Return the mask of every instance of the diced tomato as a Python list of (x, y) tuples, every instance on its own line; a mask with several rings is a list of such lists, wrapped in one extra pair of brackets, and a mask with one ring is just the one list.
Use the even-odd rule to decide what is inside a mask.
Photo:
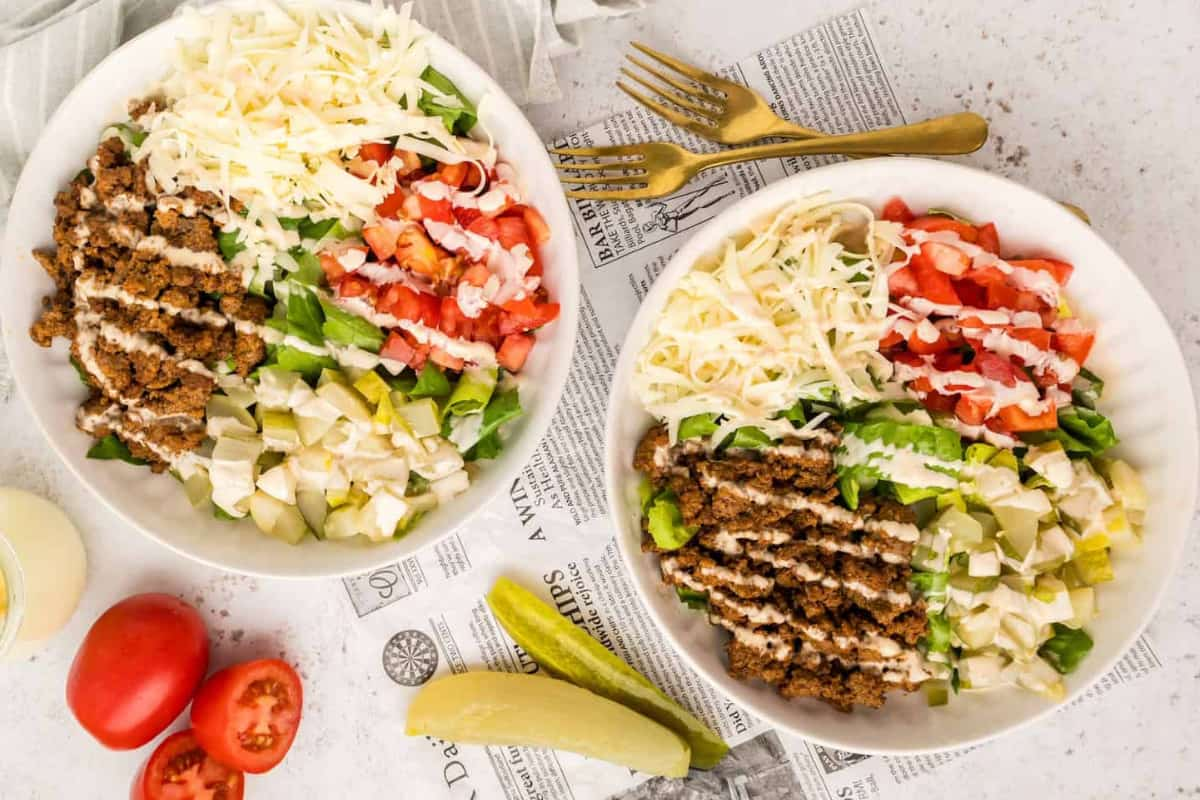
[(947, 231), (955, 232), (964, 242), (977, 243), (978, 235), (977, 229), (970, 225), (948, 217), (936, 215), (918, 217), (907, 223), (906, 227), (930, 232)]
[(419, 317), (421, 322), (427, 326), (433, 328), (437, 328), (440, 322), (441, 314), (441, 298), (434, 294), (422, 292), (418, 294), (419, 308)]
[(921, 356), (905, 351), (899, 351), (891, 356), (892, 360), (909, 366), (920, 367), (924, 365), (925, 361)]
[(1070, 263), (1051, 259), (1023, 259), (1019, 260), (1010, 260), (1008, 263), (1015, 267), (1021, 267), (1031, 270), (1050, 273), (1060, 286), (1065, 286), (1073, 273), (1073, 267)]
[(551, 239), (551, 229), (540, 212), (535, 208), (528, 206), (524, 206), (522, 212), (525, 223), (534, 243), (539, 246), (546, 244)]
[(471, 336), (473, 340), (485, 342), (495, 347), (499, 346), (502, 336), (499, 330), (500, 322), (504, 312), (494, 306), (488, 306), (482, 310), (477, 318), (471, 321)]
[(346, 273), (346, 271), (339, 261), (336, 254), (328, 251), (324, 251), (319, 254), (319, 259), (321, 267), (327, 278), (330, 285), (336, 284)]
[(920, 290), (915, 271), (911, 266), (906, 266), (891, 273), (888, 278), (889, 294), (894, 297), (899, 298), (918, 295)]
[(1022, 327), (1006, 326), (1005, 331), (1010, 337), (1033, 344), (1034, 346), (1043, 351), (1050, 350), (1052, 345), (1051, 336), (1051, 332), (1040, 328), (1026, 328)]
[(354, 275), (347, 275), (337, 284), (337, 291), (340, 297), (371, 297), (374, 293), (375, 289), (372, 283), (365, 278)]
[(882, 218), (888, 221), (901, 223), (906, 225), (913, 220), (915, 216), (904, 201), (898, 197), (893, 197), (886, 202), (881, 213)]
[(411, 221), (420, 221), (423, 217), (421, 200), (421, 196), (414, 192), (405, 197), (399, 209), (399, 217)]
[(452, 355), (437, 347), (433, 347), (430, 351), (429, 355), (429, 359), (443, 368), (457, 371), (461, 371), (464, 367), (465, 363), (463, 359)]
[(401, 284), (395, 283), (388, 286), (381, 294), (378, 301), (378, 310), (402, 320), (417, 320), (420, 316), (420, 306), (417, 292)]
[(359, 158), (365, 161), (373, 161), (380, 165), (384, 164), (391, 159), (393, 153), (393, 149), (392, 145), (386, 142), (369, 142), (361, 145), (359, 149)]
[(498, 227), (498, 239), (502, 247), (508, 250), (512, 250), (518, 246), (523, 244), (532, 251), (532, 239), (523, 218), (512, 216), (503, 216), (495, 220)]
[(933, 392), (934, 388), (932, 383), (928, 377), (920, 376), (911, 381), (908, 385), (908, 389), (924, 394)]
[(375, 210), (377, 215), (382, 218), (397, 218), (398, 215), (409, 193), (407, 189), (402, 186), (397, 186), (383, 201), (376, 206)]
[(978, 308), (983, 307), (986, 303), (986, 291), (983, 287), (968, 279), (969, 280), (952, 280), (951, 283), (955, 291), (963, 305)]
[(1035, 293), (1018, 290), (1006, 284), (989, 284), (987, 288), (987, 307), (994, 310), (999, 309), (1034, 311), (1038, 311), (1045, 308), (1045, 304)]
[(1054, 429), (1058, 425), (1054, 401), (1050, 400), (1046, 411), (1038, 415), (1034, 416), (1027, 414), (1015, 405), (1006, 406), (999, 410), (998, 415), (1002, 423), (1007, 430), (1013, 432), (1022, 432)]
[(879, 342), (879, 347), (882, 349), (887, 349), (898, 345), (905, 342), (904, 338), (897, 330), (890, 330)]
[(499, 226), (495, 220), (481, 215), (470, 223), (467, 230), (478, 235), (497, 241), (500, 237), (500, 230)]
[(1080, 365), (1084, 364), (1094, 343), (1095, 333), (1080, 326), (1071, 326), (1065, 330), (1061, 328), (1051, 334), (1052, 345), (1055, 350), (1070, 358)]
[(950, 337), (943, 333), (939, 333), (938, 337), (932, 342), (928, 342), (922, 339), (915, 330), (909, 337), (907, 341), (908, 349), (912, 352), (923, 355), (939, 353), (948, 350), (955, 345)]
[(522, 368), (535, 341), (534, 337), (526, 334), (515, 333), (505, 337), (497, 353), (497, 360), (502, 367), (511, 372), (517, 372)]
[(920, 256), (938, 270), (954, 277), (960, 277), (966, 272), (971, 263), (970, 257), (965, 253), (952, 245), (936, 242), (926, 242), (921, 245)]
[(395, 255), (397, 247), (397, 241), (405, 229), (405, 224), (395, 220), (384, 218), (376, 225), (363, 226), (362, 236), (369, 246), (379, 261), (385, 261)]
[(912, 265), (916, 275), (920, 296), (936, 304), (949, 305), (960, 305), (960, 300), (955, 292), (949, 275), (937, 269), (928, 260), (918, 257), (914, 257)]
[(451, 201), (447, 198), (433, 200), (419, 193), (413, 193), (417, 200), (421, 219), (431, 220), (448, 224), (454, 222), (454, 218)]
[(444, 163), (439, 166), (437, 173), (438, 179), (450, 186), (460, 188), (467, 176), (470, 165), (468, 162)]
[(447, 254), (431, 242), (422, 229), (416, 226), (409, 226), (401, 232), (396, 242), (395, 260), (402, 266), (424, 276), (436, 277), (440, 275), (440, 260)]
[(1005, 273), (998, 268), (993, 266), (988, 266), (984, 267), (973, 267), (966, 273), (965, 278), (982, 287), (987, 287), (998, 284), (1004, 284), (1006, 281)]
[(958, 395), (954, 394), (943, 394), (936, 392), (928, 392), (921, 400), (922, 403), (929, 411), (941, 413), (952, 413), (956, 407)]
[(488, 268), (482, 264), (473, 264), (464, 273), (462, 277), (463, 281), (473, 286), (480, 287), (484, 286), (492, 274)]
[(394, 360), (414, 367), (418, 352), (416, 348), (412, 345), (400, 331), (391, 331), (380, 351), (380, 357)]
[(991, 407), (991, 402), (974, 399), (965, 394), (960, 395), (954, 409), (956, 416), (965, 423), (971, 425), (981, 425)]
[(954, 350), (950, 350), (935, 354), (932, 360), (934, 368), (941, 372), (971, 371), (975, 371), (973, 367), (964, 367), (962, 353)]
[(981, 375), (986, 378), (997, 381), (1007, 387), (1015, 387), (1019, 381), (1028, 381), (1027, 376), (1007, 358), (987, 351), (982, 351), (977, 353), (972, 363)]
[(452, 214), (459, 224), (465, 229), (469, 229), (473, 222), (481, 217), (482, 213), (476, 208), (471, 208), (459, 206), (452, 207)]
[(995, 255), (999, 255), (1000, 247), (998, 232), (994, 224), (989, 222), (977, 227), (977, 233), (978, 235), (977, 244), (984, 250)]
[(346, 170), (356, 177), (365, 179), (371, 177), (379, 167), (375, 164), (369, 163), (360, 157), (356, 157), (346, 163)]
[(499, 323), (499, 332), (503, 335), (523, 332), (539, 328), (557, 318), (560, 311), (559, 303), (547, 303), (539, 304), (528, 297), (518, 300), (511, 301), (503, 305), (504, 314)]
[(443, 296), (440, 301), (440, 312), (439, 329), (450, 336), (458, 336), (465, 331), (467, 319), (459, 307), (455, 298), (451, 296)]
[(397, 171), (397, 175), (401, 177), (409, 176), (413, 173), (421, 170), (421, 160), (419, 155), (415, 152), (407, 150), (394, 150), (393, 157), (401, 162), (400, 167)]

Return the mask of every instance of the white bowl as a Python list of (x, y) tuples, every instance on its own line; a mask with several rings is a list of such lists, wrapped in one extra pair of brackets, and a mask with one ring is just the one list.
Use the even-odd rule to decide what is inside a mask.
[(863, 753), (909, 754), (970, 746), (1045, 716), (1058, 706), (1032, 693), (1012, 689), (960, 694), (943, 707), (928, 708), (922, 693), (892, 695), (883, 709), (841, 713), (813, 699), (787, 701), (765, 684), (736, 681), (727, 675), (723, 644), (728, 634), (706, 622), (703, 614), (688, 610), (660, 580), (656, 556), (642, 552), (636, 486), (639, 478), (631, 466), (636, 444), (652, 422), (629, 387), (634, 363), (671, 289), (701, 256), (711, 253), (722, 241), (796, 198), (827, 189), (837, 198), (861, 200), (878, 210), (886, 199), (899, 195), (914, 208), (946, 207), (972, 218), (996, 222), (1005, 251), (1050, 255), (1071, 262), (1077, 268), (1068, 289), (1074, 310), (1099, 325), (1089, 368), (1107, 380), (1100, 409), (1111, 418), (1122, 441), (1117, 451), (1140, 469), (1151, 494), (1143, 547), (1137, 555), (1115, 558), (1116, 580), (1099, 588), (1100, 617), (1088, 628), (1096, 643), (1092, 652), (1066, 681), (1069, 702), (1110, 669), (1134, 642), (1160, 601), (1182, 552), (1196, 500), (1198, 447), (1195, 405), (1183, 357), (1164, 317), (1128, 266), (1093, 230), (1054, 201), (1004, 178), (955, 164), (922, 159), (888, 158), (842, 163), (795, 175), (742, 200), (707, 224), (677, 252), (646, 297), (620, 351), (607, 418), (606, 488), (621, 551), (643, 600), (659, 626), (689, 664), (717, 688), (756, 715), (792, 733), (832, 747)]
[[(578, 300), (578, 266), (571, 221), (557, 177), (541, 141), (523, 114), (481, 67), (439, 37), (429, 37), (430, 61), (473, 99), (489, 98), (481, 111), (503, 158), (514, 166), (530, 200), (544, 215), (554, 233), (543, 251), (546, 287), (561, 307), (560, 319), (542, 330), (522, 376), (521, 400), (526, 413), (514, 426), (502, 456), (483, 466), (471, 489), (428, 515), (403, 539), (379, 544), (306, 541), (294, 547), (260, 534), (251, 523), (230, 524), (191, 508), (175, 480), (117, 462), (86, 459), (90, 439), (74, 426), (75, 411), (86, 394), (68, 360), (64, 342), (49, 350), (36, 346), (27, 336), (43, 298), (54, 286), (29, 253), (53, 245), (54, 195), (83, 167), (105, 125), (124, 118), (124, 103), (165, 74), (177, 35), (185, 28), (178, 16), (138, 36), (102, 61), (67, 97), (49, 121), (20, 178), (10, 210), (4, 247), (0, 319), (13, 375), (34, 418), (60, 457), (83, 483), (127, 521), (161, 543), (193, 559), (240, 573), (289, 578), (316, 578), (358, 573), (404, 558), (462, 526), (517, 476), (548, 426), (566, 380), (576, 332)], [(358, 3), (331, 3), (353, 18), (367, 19), (371, 7)]]

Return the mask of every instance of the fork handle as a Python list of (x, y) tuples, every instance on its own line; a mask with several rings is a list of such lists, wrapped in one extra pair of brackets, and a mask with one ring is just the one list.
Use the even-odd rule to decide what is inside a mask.
[(972, 152), (980, 148), (987, 139), (988, 123), (983, 117), (970, 112), (960, 112), (911, 124), (839, 136), (820, 136), (797, 141), (750, 146), (701, 155), (698, 165), (701, 170), (743, 161), (815, 154), (863, 155), (909, 154), (916, 155), (952, 155)]

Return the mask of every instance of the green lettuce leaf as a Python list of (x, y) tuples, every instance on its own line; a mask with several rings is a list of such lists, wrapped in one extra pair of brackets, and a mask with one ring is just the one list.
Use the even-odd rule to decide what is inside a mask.
[(239, 239), (239, 231), (235, 230), (231, 231), (222, 231), (217, 234), (218, 246), (223, 258), (227, 261), (232, 261), (236, 255), (246, 249), (246, 245)]
[(498, 370), (468, 367), (462, 374), (447, 401), (446, 410), (452, 415), (461, 416), (478, 412), (486, 407), (496, 386)]
[(1059, 427), (1052, 430), (1027, 433), (1022, 437), (1024, 441), (1035, 444), (1053, 440), (1061, 442), (1067, 452), (1074, 455), (1095, 455), (1100, 454), (1116, 445), (1119, 441), (1110, 421), (1100, 413), (1085, 407), (1071, 406), (1057, 412)]
[(441, 117), (449, 132), (461, 136), (465, 135), (475, 126), (477, 119), (477, 112), (475, 107), (461, 92), (451, 80), (430, 65), (422, 73), (420, 78), (443, 94), (455, 97), (461, 102), (460, 106), (451, 105), (427, 91), (423, 91), (417, 103), (419, 109), (427, 115)]
[(480, 439), (463, 457), (469, 461), (496, 457), (502, 449), (502, 441), (499, 436), (499, 428), (504, 424), (519, 417), (523, 412), (519, 400), (518, 389), (512, 388), (494, 394), (484, 410), (482, 424), (480, 431)]
[(133, 465), (145, 465), (147, 461), (133, 456), (126, 444), (114, 434), (110, 433), (97, 441), (87, 452), (86, 456), (91, 459), (108, 460), (120, 460)]
[(1067, 674), (1073, 672), (1093, 647), (1093, 640), (1083, 629), (1073, 629), (1060, 623), (1053, 623), (1054, 636), (1043, 644), (1038, 653), (1044, 658), (1060, 673)]
[(691, 609), (698, 610), (702, 610), (708, 608), (708, 593), (677, 586), (676, 591), (679, 600)]
[(286, 309), (287, 332), (297, 336), (316, 346), (321, 346), (325, 343), (322, 331), (324, 316), (321, 305), (315, 294), (306, 287), (295, 285), (288, 294)]
[(313, 354), (285, 345), (276, 346), (272, 359), (265, 365), (277, 365), (283, 369), (299, 373), (311, 384), (318, 379), (322, 370), (327, 369), (336, 370), (338, 365), (332, 358)]
[(407, 393), (410, 398), (441, 397), (449, 395), (451, 391), (451, 386), (443, 371), (435, 364), (430, 361), (426, 361), (415, 383)]
[(665, 550), (673, 550), (683, 546), (696, 534), (698, 528), (685, 526), (674, 492), (667, 490), (658, 494), (651, 502), (646, 514), (648, 531), (658, 546)]
[(862, 422), (849, 422), (844, 425), (843, 436), (854, 436), (868, 443), (877, 442), (885, 446), (904, 448), (945, 461), (955, 462), (963, 460), (963, 449), (960, 435), (954, 430), (937, 426), (912, 424), (889, 420), (877, 420)]
[(929, 634), (922, 640), (928, 652), (948, 652), (951, 642), (951, 624), (944, 613), (927, 614)]
[(384, 335), (381, 329), (369, 321), (322, 300), (320, 306), (325, 318), (320, 330), (328, 340), (338, 344), (354, 346), (373, 353), (378, 353), (384, 341)]
[(759, 428), (749, 426), (745, 426), (737, 429), (722, 442), (722, 447), (729, 448), (757, 449), (770, 445), (774, 440)]
[(678, 439), (682, 440), (691, 438), (711, 436), (718, 428), (715, 414), (698, 414), (681, 419), (678, 431)]
[(299, 267), (290, 274), (291, 279), (299, 283), (310, 286), (318, 286), (324, 276), (324, 272), (321, 268), (319, 258), (304, 247), (296, 246), (288, 251)]

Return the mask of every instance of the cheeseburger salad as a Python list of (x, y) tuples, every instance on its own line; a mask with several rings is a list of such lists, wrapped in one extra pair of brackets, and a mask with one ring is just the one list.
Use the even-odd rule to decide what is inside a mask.
[(552, 235), (542, 216), (522, 195), (520, 176), (502, 159), (471, 101), (428, 61), (425, 31), (402, 10), (377, 9), (365, 26), (312, 3), (191, 10), (168, 76), (129, 105), (130, 118), (103, 131), (97, 152), (56, 200), (55, 248), (34, 254), (57, 285), (30, 335), (44, 347), (61, 336), (90, 395), (78, 412), (77, 426), (97, 439), (88, 456), (143, 464), (178, 477), (193, 503), (227, 519), (250, 517), (264, 533), (294, 544), (305, 538), (387, 540), (407, 533), (422, 514), (466, 491), (480, 462), (502, 452), (506, 425), (521, 415), (521, 375), (542, 327), (556, 320), (560, 309), (544, 288), (541, 249)]

